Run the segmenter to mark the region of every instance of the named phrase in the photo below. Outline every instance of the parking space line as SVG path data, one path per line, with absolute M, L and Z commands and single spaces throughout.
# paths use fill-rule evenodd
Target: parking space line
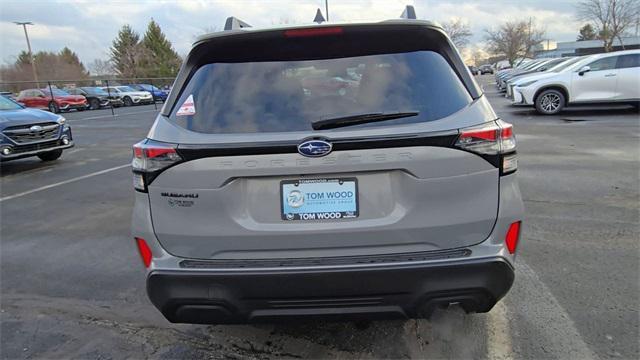
M 128 162 L 127 164 L 118 166 L 88 174 L 70 179 L 55 183 L 44 186 L 12 195 L 0 198 L 0 202 L 20 197 L 34 193 L 70 183 L 81 180 L 96 176 L 127 167 L 131 166 Z
M 514 287 L 506 299 L 508 308 L 512 313 L 506 313 L 507 319 L 516 313 L 521 317 L 520 321 L 509 323 L 516 327 L 523 326 L 539 330 L 544 336 L 536 341 L 544 345 L 546 351 L 558 358 L 585 359 L 597 359 L 598 357 L 586 343 L 570 316 L 543 281 L 538 276 L 535 271 L 520 258 L 516 262 L 516 278 L 518 283 Z
M 511 334 L 506 306 L 503 301 L 499 301 L 488 314 L 486 326 L 487 326 L 487 357 L 490 359 L 510 359 L 514 358 L 511 339 Z
M 68 118 L 67 121 L 72 121 L 91 120 L 98 119 L 115 117 L 119 117 L 129 115 L 139 114 L 151 112 L 158 112 L 161 110 L 157 110 L 153 109 L 155 110 L 147 110 L 135 112 L 131 112 L 119 114 L 111 115 L 106 115 L 98 116 L 83 118 L 72 119 Z

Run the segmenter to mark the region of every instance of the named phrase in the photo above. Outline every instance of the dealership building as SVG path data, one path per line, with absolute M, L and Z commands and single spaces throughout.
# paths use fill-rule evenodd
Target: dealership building
M 587 41 L 558 42 L 555 49 L 546 50 L 542 50 L 536 53 L 536 58 L 552 58 L 572 56 L 579 56 L 600 53 L 604 52 L 603 41 L 601 40 L 585 40 Z M 622 38 L 622 44 L 618 38 L 613 42 L 613 50 L 616 51 L 621 50 L 640 49 L 640 36 L 636 36 L 634 37 L 626 37 Z

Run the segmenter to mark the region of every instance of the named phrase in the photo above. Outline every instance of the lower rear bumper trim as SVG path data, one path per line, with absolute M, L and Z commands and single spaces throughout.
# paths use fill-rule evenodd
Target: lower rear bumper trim
M 147 291 L 150 299 L 169 321 L 179 323 L 199 323 L 208 324 L 257 322 L 296 319 L 303 317 L 337 318 L 420 317 L 428 316 L 437 306 L 458 303 L 468 312 L 487 312 L 509 291 L 514 279 L 514 271 L 510 264 L 502 258 L 486 259 L 411 265 L 390 265 L 385 267 L 316 269 L 282 271 L 262 270 L 236 272 L 221 270 L 202 271 L 186 270 L 153 270 L 147 278 Z

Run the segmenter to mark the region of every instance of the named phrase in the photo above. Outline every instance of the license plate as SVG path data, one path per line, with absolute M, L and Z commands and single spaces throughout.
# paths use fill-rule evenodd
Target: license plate
M 326 220 L 347 219 L 359 217 L 357 178 L 335 178 L 333 179 L 311 179 L 285 180 L 280 182 L 281 198 L 281 218 L 288 221 L 299 220 Z

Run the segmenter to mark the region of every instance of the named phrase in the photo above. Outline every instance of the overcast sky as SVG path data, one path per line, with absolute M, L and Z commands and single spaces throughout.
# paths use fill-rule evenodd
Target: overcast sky
M 20 0 L 1 0 L 0 5 L 0 62 L 5 63 L 13 62 L 20 51 L 27 49 L 22 28 L 16 25 L 12 21 L 32 21 L 35 25 L 28 28 L 33 51 L 58 51 L 66 45 L 79 54 L 81 60 L 87 65 L 97 58 L 107 59 L 109 46 L 123 24 L 130 24 L 138 33 L 143 33 L 150 18 L 155 18 L 179 54 L 186 55 L 195 37 L 210 30 L 221 30 L 227 16 L 235 16 L 257 27 L 274 25 L 287 21 L 291 23 L 310 23 L 318 7 L 324 8 L 324 0 L 185 0 L 181 1 L 143 0 L 116 1 L 108 0 L 42 0 L 38 1 Z M 415 6 L 418 18 L 443 22 L 457 17 L 468 23 L 473 31 L 475 43 L 482 41 L 485 29 L 509 20 L 516 20 L 532 17 L 547 30 L 547 37 L 554 41 L 573 41 L 581 24 L 575 20 L 575 5 L 577 0 L 340 0 L 329 0 L 330 21 L 368 20 L 378 20 L 398 17 L 407 3 Z

